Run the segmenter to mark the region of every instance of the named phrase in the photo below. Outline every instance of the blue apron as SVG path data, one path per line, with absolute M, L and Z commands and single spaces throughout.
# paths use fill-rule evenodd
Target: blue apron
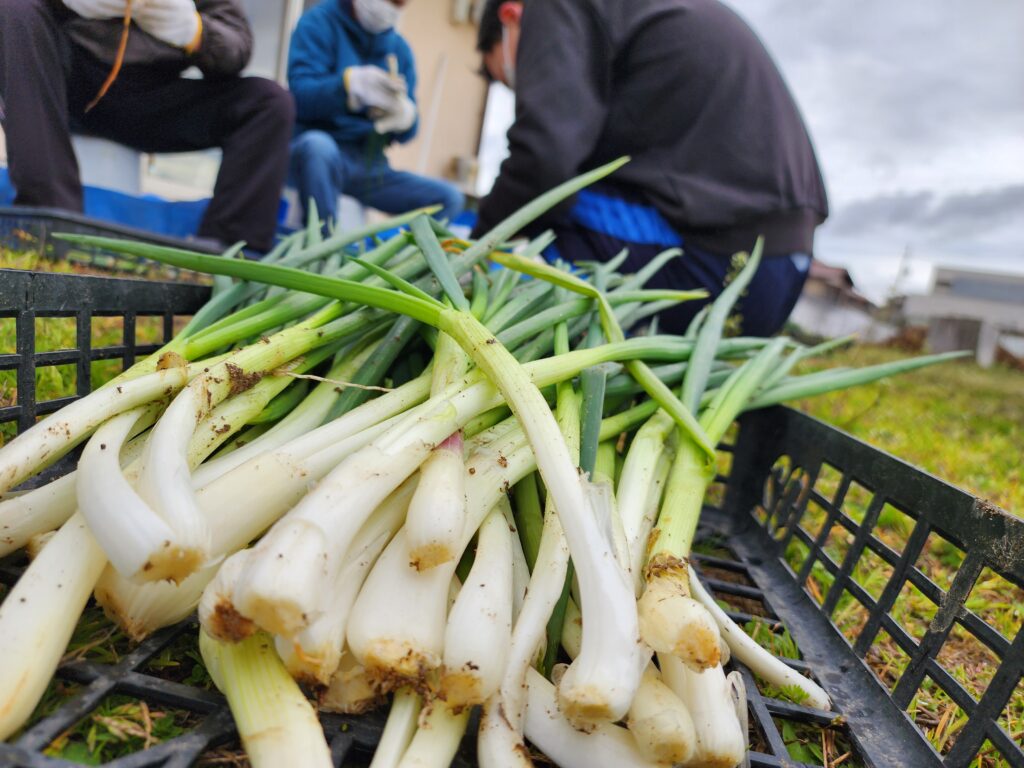
M 682 245 L 682 238 L 653 206 L 633 202 L 586 189 L 579 193 L 569 215 L 574 223 L 587 228 L 628 242 L 669 247 Z

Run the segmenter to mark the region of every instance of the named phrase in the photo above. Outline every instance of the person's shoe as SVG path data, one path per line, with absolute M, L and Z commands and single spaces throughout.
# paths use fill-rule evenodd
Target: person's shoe
M 203 253 L 218 255 L 222 255 L 230 246 L 217 238 L 193 235 L 186 237 L 186 242 L 190 248 Z
M 197 236 L 190 236 L 186 239 L 189 245 L 199 251 L 213 255 L 222 255 L 232 248 L 234 244 L 228 244 L 218 238 Z M 248 260 L 260 260 L 264 258 L 265 253 L 259 251 L 245 246 L 242 250 L 242 256 Z

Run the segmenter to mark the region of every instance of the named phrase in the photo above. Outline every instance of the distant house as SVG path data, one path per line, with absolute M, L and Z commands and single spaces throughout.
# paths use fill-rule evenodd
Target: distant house
M 853 334 L 872 340 L 880 340 L 892 335 L 892 329 L 874 319 L 875 305 L 858 291 L 850 274 L 845 268 L 831 266 L 813 259 L 803 291 L 790 317 L 790 321 L 806 331 L 815 335 L 833 338 Z
M 990 366 L 995 360 L 1001 336 L 1024 335 L 1024 276 L 947 268 L 937 268 L 931 294 L 906 296 L 903 312 L 910 321 L 928 324 L 928 346 L 935 352 L 969 349 L 975 350 L 978 363 L 985 367 Z

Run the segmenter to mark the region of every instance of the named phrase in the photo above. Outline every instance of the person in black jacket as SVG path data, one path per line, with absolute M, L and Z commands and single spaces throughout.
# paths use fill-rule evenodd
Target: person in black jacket
M 240 0 L 134 0 L 122 67 L 116 68 L 126 9 L 126 0 L 0 0 L 0 117 L 6 137 L 10 178 L 16 191 L 15 203 L 82 211 L 82 189 L 70 135 L 73 130 L 109 139 L 146 152 L 178 152 L 220 147 L 224 153 L 212 198 L 197 234 L 227 244 L 244 239 L 254 250 L 265 251 L 272 247 L 282 186 L 287 172 L 289 143 L 294 123 L 294 107 L 290 94 L 271 80 L 238 77 L 250 59 L 253 36 Z M 203 79 L 181 78 L 181 72 L 194 65 L 203 73 Z M 104 84 L 115 76 L 105 93 Z
M 607 260 L 627 247 L 630 252 L 623 271 L 634 271 L 667 247 L 682 246 L 685 255 L 670 262 L 649 285 L 653 287 L 705 288 L 717 296 L 731 270 L 731 255 L 751 249 L 759 235 L 765 236 L 765 258 L 739 307 L 744 334 L 770 335 L 782 326 L 799 296 L 809 267 L 815 228 L 827 217 L 828 207 L 823 181 L 808 133 L 783 78 L 754 32 L 732 10 L 714 0 L 488 0 L 477 39 L 487 75 L 515 90 L 515 121 L 508 133 L 509 152 L 491 192 L 481 203 L 474 235 L 481 234 L 533 197 L 578 174 L 627 154 L 633 160 L 614 174 L 535 226 L 555 228 L 557 253 L 568 260 Z M 689 301 L 661 315 L 662 328 L 681 333 L 702 304 Z

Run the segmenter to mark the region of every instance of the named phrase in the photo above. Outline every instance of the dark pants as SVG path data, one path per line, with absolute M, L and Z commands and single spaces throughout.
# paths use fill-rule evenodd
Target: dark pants
M 179 152 L 221 147 L 223 156 L 211 203 L 206 211 L 198 234 L 229 243 L 244 239 L 254 250 L 269 250 L 273 242 L 281 190 L 288 168 L 288 151 L 295 111 L 291 96 L 273 81 L 257 78 L 232 78 L 221 80 L 185 80 L 176 72 L 141 66 L 125 67 L 105 97 L 87 114 L 84 107 L 93 99 L 111 68 L 72 43 L 62 26 L 71 13 L 62 4 L 48 0 L 0 0 L 0 88 L 10 176 L 17 193 L 15 203 L 82 211 L 82 189 L 69 133 L 75 131 L 106 138 L 145 152 Z
M 740 328 L 743 335 L 770 336 L 781 329 L 798 299 L 805 281 L 810 258 L 803 254 L 764 258 L 749 286 L 734 310 L 740 317 Z M 558 256 L 571 262 L 592 260 L 608 261 L 627 247 L 629 255 L 619 271 L 626 274 L 635 272 L 668 247 L 659 245 L 632 243 L 579 226 L 571 225 L 556 228 Z M 705 288 L 713 300 L 723 289 L 726 277 L 731 273 L 731 256 L 710 253 L 684 243 L 683 256 L 669 261 L 644 287 L 684 290 Z M 680 335 L 707 301 L 692 301 L 679 304 L 659 314 L 659 330 Z

